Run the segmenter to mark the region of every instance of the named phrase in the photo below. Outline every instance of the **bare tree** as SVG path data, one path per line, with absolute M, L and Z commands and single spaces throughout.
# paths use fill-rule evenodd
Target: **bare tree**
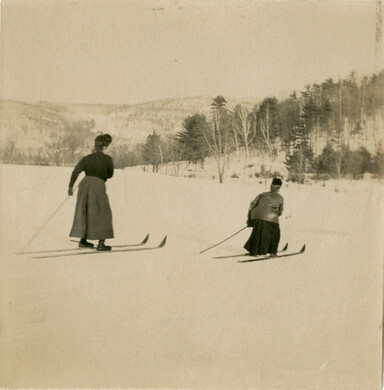
M 241 138 L 243 142 L 245 147 L 246 157 L 247 161 L 249 158 L 249 146 L 254 138 L 254 132 L 252 131 L 251 120 L 248 110 L 244 107 L 240 105 L 237 105 L 234 110 L 235 118 L 235 126 L 237 129 L 237 131 Z
M 265 144 L 267 147 L 269 156 L 272 160 L 273 152 L 273 146 L 271 138 L 270 124 L 269 115 L 269 106 L 267 106 L 266 111 L 265 118 L 265 122 L 261 117 L 260 120 L 260 128 Z
M 230 132 L 227 115 L 226 100 L 221 96 L 217 96 L 213 101 L 211 105 L 212 111 L 212 118 L 204 133 L 203 133 L 205 141 L 211 153 L 215 159 L 218 171 L 219 178 L 219 182 L 223 184 L 223 180 L 227 158 L 229 151 Z

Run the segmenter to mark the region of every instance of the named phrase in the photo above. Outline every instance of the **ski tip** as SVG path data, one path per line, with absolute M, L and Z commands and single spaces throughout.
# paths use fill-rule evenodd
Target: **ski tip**
M 288 248 L 288 242 L 281 251 L 281 252 L 285 252 Z
M 300 251 L 299 253 L 301 254 L 304 253 L 305 249 L 306 249 L 306 245 L 304 243 L 304 245 Z
M 145 244 L 148 240 L 149 238 L 149 234 L 147 234 L 147 235 L 141 243 L 141 244 Z
M 162 248 L 165 244 L 167 239 L 167 237 L 166 235 L 160 244 L 159 244 L 158 248 Z

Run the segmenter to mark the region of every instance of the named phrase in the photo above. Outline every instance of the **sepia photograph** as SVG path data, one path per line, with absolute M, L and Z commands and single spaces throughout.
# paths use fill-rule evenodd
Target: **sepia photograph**
M 383 0 L 1 0 L 0 101 L 0 388 L 239 389 L 382 389 L 383 365 L 384 156 L 384 85 Z

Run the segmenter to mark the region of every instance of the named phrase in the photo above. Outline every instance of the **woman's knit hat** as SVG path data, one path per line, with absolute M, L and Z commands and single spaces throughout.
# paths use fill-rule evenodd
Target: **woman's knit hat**
M 276 185 L 281 186 L 282 184 L 282 180 L 279 178 L 273 178 L 272 183 L 272 185 Z

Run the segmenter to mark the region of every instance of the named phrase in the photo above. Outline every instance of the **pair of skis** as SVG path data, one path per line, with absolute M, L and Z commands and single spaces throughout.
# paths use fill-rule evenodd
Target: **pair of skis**
M 105 253 L 128 252 L 159 249 L 165 246 L 167 237 L 165 236 L 159 245 L 155 246 L 147 247 L 143 247 L 147 242 L 149 238 L 149 233 L 142 242 L 136 244 L 132 244 L 118 245 L 112 246 L 112 251 L 97 251 L 96 247 L 92 248 L 87 247 L 83 248 L 78 247 L 78 248 L 61 249 L 51 250 L 34 251 L 26 252 L 19 252 L 19 254 L 34 254 L 33 258 L 46 258 L 63 257 L 83 255 L 87 255 Z M 78 243 L 80 241 L 74 241 Z
M 288 248 L 288 242 L 280 252 L 276 256 L 272 257 L 269 255 L 250 256 L 248 253 L 246 253 L 235 255 L 222 256 L 214 257 L 214 259 L 234 258 L 241 257 L 245 257 L 245 259 L 239 260 L 238 263 L 245 263 L 258 261 L 286 257 L 298 255 L 304 253 L 306 246 L 306 245 L 303 246 L 300 251 L 296 252 L 289 253 L 285 253 Z
M 20 252 L 17 254 L 34 254 L 33 258 L 48 258 L 63 257 L 94 254 L 99 253 L 114 253 L 161 249 L 166 243 L 167 236 L 166 235 L 158 246 L 144 247 L 149 238 L 149 233 L 142 242 L 135 244 L 116 245 L 112 247 L 113 251 L 97 251 L 96 247 L 92 248 L 74 248 L 50 250 L 45 250 L 24 252 Z M 245 257 L 245 258 L 238 261 L 238 263 L 244 263 L 279 258 L 303 254 L 305 250 L 305 244 L 299 252 L 285 253 L 288 247 L 287 243 L 282 250 L 278 252 L 279 254 L 274 257 L 267 255 L 251 256 L 247 253 L 232 255 L 214 257 L 214 259 Z M 77 243 L 80 241 L 71 240 Z

